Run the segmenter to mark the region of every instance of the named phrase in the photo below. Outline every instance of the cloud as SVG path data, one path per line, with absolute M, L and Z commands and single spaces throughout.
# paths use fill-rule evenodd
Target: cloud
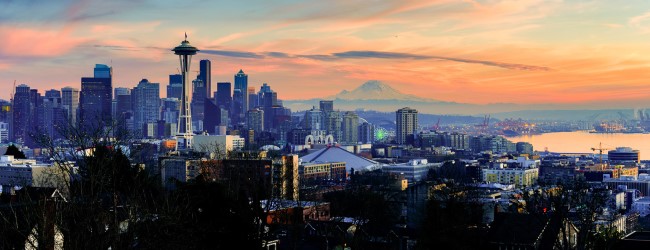
M 232 51 L 222 50 L 213 50 L 207 49 L 209 50 L 202 50 L 198 52 L 200 53 L 216 55 L 217 55 L 229 57 L 244 58 L 248 58 L 257 59 L 264 58 L 264 55 L 259 54 L 254 52 Z
M 508 63 L 493 61 L 467 59 L 450 57 L 438 56 L 422 55 L 407 53 L 385 52 L 377 51 L 348 51 L 346 52 L 334 53 L 329 57 L 323 57 L 324 60 L 331 60 L 331 57 L 344 59 L 347 58 L 365 58 L 388 59 L 408 59 L 421 60 L 434 59 L 476 64 L 481 64 L 515 70 L 540 71 L 547 71 L 551 69 L 547 67 L 529 65 Z M 313 59 L 319 60 L 323 55 L 316 55 L 316 57 L 312 56 L 303 56 Z
M 628 22 L 628 24 L 639 29 L 641 32 L 646 33 L 650 32 L 650 12 L 649 12 L 644 13 L 644 14 L 630 18 Z
M 0 37 L 3 37 L 3 45 L 0 49 L 0 55 L 8 56 L 29 57 L 52 57 L 65 54 L 78 45 L 88 40 L 87 38 L 76 37 L 72 37 L 69 30 L 58 31 L 54 31 L 47 29 L 27 28 L 5 27 L 0 27 Z
M 332 55 L 339 58 L 370 58 L 391 59 L 431 59 L 435 57 L 404 53 L 389 52 L 371 51 L 346 51 L 348 52 L 333 53 Z
M 266 55 L 270 57 L 279 58 L 289 58 L 292 56 L 288 54 L 283 52 L 267 52 Z
M 271 58 L 306 58 L 321 61 L 332 61 L 348 59 L 401 59 L 424 60 L 442 60 L 474 64 L 480 64 L 484 65 L 504 68 L 513 70 L 536 71 L 547 71 L 552 70 L 548 67 L 520 64 L 499 62 L 497 61 L 479 60 L 429 55 L 423 55 L 408 53 L 393 52 L 373 51 L 351 51 L 339 52 L 328 54 L 301 54 L 293 55 L 288 53 L 273 51 L 275 52 L 267 52 L 259 53 L 255 52 L 239 51 L 206 49 L 198 51 L 199 53 L 238 58 L 256 59 Z M 124 51 L 125 50 L 139 50 L 139 47 L 112 45 L 93 45 L 93 47 Z M 145 47 L 148 49 L 165 49 L 157 47 Z

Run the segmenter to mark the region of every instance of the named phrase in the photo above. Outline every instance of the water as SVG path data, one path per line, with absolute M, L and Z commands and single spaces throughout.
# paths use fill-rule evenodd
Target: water
M 544 151 L 546 147 L 551 152 L 574 153 L 593 153 L 592 148 L 597 148 L 602 141 L 602 148 L 614 149 L 617 147 L 630 147 L 640 151 L 640 156 L 642 160 L 650 160 L 650 134 L 634 134 L 612 133 L 592 133 L 581 131 L 575 132 L 567 132 L 547 133 L 539 135 L 526 135 L 511 137 L 506 137 L 513 142 L 528 142 L 532 144 L 535 150 L 540 151 Z

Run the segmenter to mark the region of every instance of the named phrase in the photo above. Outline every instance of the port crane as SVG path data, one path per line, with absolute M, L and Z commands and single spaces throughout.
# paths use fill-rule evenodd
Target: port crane
M 485 115 L 484 118 L 483 123 L 475 126 L 480 127 L 480 134 L 485 134 L 489 127 L 490 115 Z
M 440 122 L 440 118 L 438 118 L 437 123 L 432 127 L 434 131 L 438 131 L 439 129 Z
M 600 143 L 599 144 L 598 148 L 592 147 L 591 150 L 595 152 L 596 151 L 598 150 L 599 152 L 599 157 L 600 162 L 601 166 L 603 162 L 602 159 L 603 151 L 608 150 L 610 149 L 608 148 L 603 148 L 602 146 L 602 142 Z

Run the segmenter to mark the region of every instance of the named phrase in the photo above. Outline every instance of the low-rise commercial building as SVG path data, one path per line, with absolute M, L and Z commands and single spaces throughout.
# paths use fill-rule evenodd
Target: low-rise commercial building
M 409 183 L 413 183 L 417 182 L 422 181 L 428 176 L 429 170 L 435 167 L 440 167 L 443 163 L 430 163 L 425 159 L 413 159 L 407 163 L 386 165 L 382 167 L 382 171 L 398 175 L 403 175 L 407 179 Z
M 483 174 L 483 181 L 489 183 L 513 184 L 517 187 L 527 187 L 531 186 L 535 184 L 538 178 L 539 173 L 538 168 L 490 168 L 482 170 Z

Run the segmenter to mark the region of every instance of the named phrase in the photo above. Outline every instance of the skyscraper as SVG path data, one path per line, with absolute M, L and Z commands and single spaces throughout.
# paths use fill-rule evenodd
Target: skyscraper
M 25 143 L 28 138 L 28 133 L 30 125 L 30 119 L 32 116 L 32 106 L 30 100 L 30 87 L 25 84 L 21 84 L 15 87 L 15 93 L 12 100 L 12 122 L 11 126 L 12 130 L 11 139 L 9 139 L 18 143 Z
M 216 101 L 217 105 L 224 109 L 230 110 L 232 102 L 231 91 L 231 83 L 229 82 L 220 82 L 218 83 L 217 84 L 217 92 Z
M 247 110 L 246 120 L 247 128 L 253 130 L 257 133 L 264 131 L 264 111 L 260 109 L 252 109 L 248 111 Z
M 79 102 L 79 90 L 75 88 L 69 87 L 65 87 L 61 89 L 62 99 L 62 106 L 66 111 L 67 116 L 68 120 L 66 124 L 71 125 L 77 125 L 77 113 Z
M 201 79 L 197 78 L 192 81 L 192 85 L 193 93 L 192 91 L 191 110 L 193 122 L 195 126 L 204 120 L 204 103 L 208 100 L 205 92 L 205 87 L 204 83 Z
M 366 144 L 370 144 L 374 143 L 375 139 L 374 134 L 374 126 L 366 121 L 364 121 L 359 125 L 358 129 L 359 141 L 362 143 Z
M 342 142 L 348 144 L 358 144 L 358 131 L 359 117 L 355 112 L 349 111 L 343 115 L 343 122 L 342 127 L 343 131 L 342 136 L 343 137 Z
M 123 87 L 115 87 L 114 90 L 112 105 L 112 115 L 113 119 L 119 120 L 118 114 L 119 116 L 120 112 L 118 112 L 118 96 L 123 95 L 131 95 L 131 89 Z
M 205 118 L 203 122 L 203 130 L 211 134 L 216 134 L 216 127 L 221 125 L 222 116 L 221 113 L 221 108 L 215 103 L 213 99 L 207 99 L 204 104 Z
M 184 42 L 183 40 L 180 45 L 171 50 L 177 55 L 179 55 L 181 69 L 183 81 L 183 93 L 181 101 L 181 107 L 179 116 L 178 127 L 177 125 L 178 130 L 176 135 L 177 139 L 177 149 L 187 149 L 192 147 L 192 140 L 193 136 L 192 127 L 192 118 L 190 109 L 189 96 L 190 87 L 189 84 L 189 73 L 191 60 L 191 56 L 196 54 L 199 50 L 195 47 L 190 45 L 186 34 Z
M 79 109 L 79 122 L 82 129 L 89 130 L 93 130 L 98 129 L 110 124 L 112 118 L 111 116 L 112 108 L 112 68 L 106 65 L 100 64 L 96 64 L 94 71 L 94 77 L 85 77 L 81 78 L 81 87 Z
M 342 142 L 342 124 L 343 120 L 341 114 L 341 112 L 337 111 L 332 111 L 325 113 L 324 111 L 323 120 L 323 124 L 324 124 L 323 128 L 326 132 L 328 134 L 333 136 L 335 142 Z
M 241 122 L 244 121 L 245 115 L 242 115 L 243 105 L 241 102 L 243 99 L 245 95 L 242 93 L 240 89 L 234 89 L 233 92 L 233 98 L 232 96 L 233 101 L 231 110 L 232 114 L 232 122 L 233 126 L 235 126 Z
M 278 105 L 277 98 L 277 93 L 272 90 L 270 86 L 264 83 L 261 87 L 258 93 L 258 106 L 261 107 L 264 112 L 265 117 L 264 118 L 264 128 L 269 131 L 273 129 L 273 124 L 275 117 L 273 110 L 274 106 Z
M 146 79 L 142 79 L 132 92 L 132 98 L 134 107 L 134 127 L 136 131 L 144 131 L 145 125 L 156 123 L 160 118 L 160 97 L 159 84 L 150 82 Z M 151 132 L 147 135 L 142 134 L 146 137 L 151 137 Z
M 61 138 L 62 134 L 60 133 L 65 126 L 67 126 L 66 119 L 67 111 L 63 108 L 62 104 L 61 91 L 53 89 L 46 91 L 44 98 L 40 108 L 38 108 L 39 118 L 39 126 L 41 129 L 39 132 L 45 133 L 49 138 L 53 139 L 57 139 Z
M 248 99 L 248 75 L 244 73 L 241 68 L 238 73 L 234 75 L 234 91 L 240 90 L 241 97 L 239 95 L 235 98 L 233 94 L 233 102 L 235 105 L 234 109 L 238 110 L 240 117 L 244 116 L 249 108 Z
M 176 98 L 180 100 L 183 93 L 183 90 L 182 75 L 178 74 L 171 74 L 173 75 L 169 75 L 169 83 L 167 86 L 167 98 Z
M 255 87 L 249 87 L 247 92 L 248 100 L 248 110 L 254 109 L 255 108 L 259 106 L 258 96 L 257 95 L 255 91 Z
M 211 61 L 206 59 L 202 60 L 200 60 L 199 71 L 198 79 L 201 79 L 204 84 L 205 98 L 210 100 L 212 92 L 211 87 Z
M 331 100 L 322 100 L 319 102 L 320 106 L 320 110 L 323 112 L 330 112 L 334 110 L 333 107 L 333 101 Z
M 304 121 L 304 128 L 308 130 L 321 130 L 321 123 L 322 125 L 321 118 L 322 120 L 321 112 L 320 110 L 313 107 L 312 109 L 305 112 Z
M 418 114 L 417 110 L 409 108 L 410 107 L 406 107 L 396 111 L 396 140 L 397 144 L 405 144 L 409 141 L 409 138 L 413 138 L 417 132 L 418 128 Z

